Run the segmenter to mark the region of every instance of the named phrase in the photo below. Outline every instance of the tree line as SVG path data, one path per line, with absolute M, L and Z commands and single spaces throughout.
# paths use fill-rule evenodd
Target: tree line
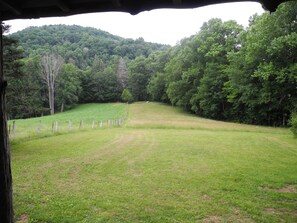
M 145 42 L 142 37 L 135 40 L 122 38 L 97 29 L 76 26 L 56 25 L 51 26 L 35 27 L 31 27 L 11 35 L 4 36 L 4 70 L 6 78 L 8 81 L 7 102 L 8 114 L 10 118 L 24 118 L 50 114 L 54 114 L 55 110 L 62 111 L 71 107 L 79 103 L 100 102 L 112 102 L 122 100 L 121 96 L 123 92 L 123 100 L 131 101 L 131 94 L 128 89 L 124 90 L 127 86 L 128 73 L 127 64 L 138 56 L 148 56 L 151 52 L 165 50 L 170 46 L 165 45 Z M 10 30 L 6 25 L 5 31 Z
M 287 125 L 292 115 L 297 110 L 297 21 L 296 14 L 297 2 L 288 2 L 280 5 L 276 12 L 269 14 L 255 15 L 251 17 L 249 26 L 245 28 L 233 21 L 224 22 L 219 19 L 212 19 L 205 23 L 197 34 L 182 40 L 174 47 L 150 44 L 146 45 L 143 39 L 133 40 L 124 40 L 119 37 L 109 40 L 104 38 L 107 47 L 99 51 L 93 50 L 100 45 L 90 34 L 75 36 L 68 34 L 63 37 L 56 39 L 43 30 L 47 35 L 28 36 L 29 29 L 7 38 L 15 52 L 10 54 L 20 58 L 25 55 L 23 59 L 11 61 L 7 71 L 8 78 L 18 75 L 18 78 L 11 78 L 11 89 L 16 85 L 19 93 L 15 97 L 8 94 L 8 101 L 11 117 L 27 117 L 48 112 L 49 102 L 48 90 L 41 77 L 42 70 L 41 59 L 45 54 L 41 52 L 51 52 L 62 57 L 64 62 L 56 79 L 55 102 L 55 108 L 62 110 L 77 103 L 118 101 L 123 99 L 127 101 L 136 101 L 151 100 L 169 103 L 201 116 L 214 119 L 273 126 L 280 126 Z M 122 42 L 133 41 L 132 46 L 119 44 L 115 47 L 114 43 Z M 50 26 L 45 29 L 53 29 L 60 34 L 59 26 Z M 21 40 L 19 45 L 11 38 L 17 38 Z M 23 72 L 15 72 L 8 69 L 19 69 Z M 45 39 L 45 47 L 40 43 Z M 70 29 L 78 29 L 76 25 Z M 102 31 L 105 36 L 109 34 Z
M 130 63 L 130 88 L 135 98 L 142 100 L 149 99 L 169 103 L 201 116 L 214 119 L 273 126 L 283 126 L 288 124 L 291 114 L 297 110 L 297 19 L 296 15 L 297 7 L 297 1 L 281 4 L 275 13 L 251 16 L 249 26 L 245 29 L 234 21 L 223 22 L 219 19 L 212 19 L 205 23 L 197 34 L 183 40 L 176 46 L 156 55 L 152 54 L 146 58 L 139 57 Z M 147 84 L 146 92 L 135 84 L 141 81 Z M 146 75 L 144 79 L 141 75 Z

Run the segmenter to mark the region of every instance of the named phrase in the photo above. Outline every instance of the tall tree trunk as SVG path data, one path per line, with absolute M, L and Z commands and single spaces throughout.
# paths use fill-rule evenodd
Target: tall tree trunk
M 49 92 L 50 96 L 49 99 L 50 113 L 52 115 L 54 115 L 55 111 L 54 106 L 54 91 L 53 87 L 50 87 Z
M 7 124 L 5 102 L 5 94 L 6 82 L 4 81 L 3 66 L 3 34 L 2 23 L 0 20 L 0 107 L 1 105 L 0 112 L 0 217 L 1 223 L 14 223 L 13 216 L 13 210 L 12 187 L 12 182 L 10 158 L 10 150 L 9 139 L 7 129 Z
M 61 113 L 64 112 L 64 102 L 62 102 L 61 107 Z
M 48 97 L 49 101 L 50 113 L 52 116 L 54 113 L 54 99 L 55 85 L 55 81 L 58 74 L 64 62 L 63 58 L 61 56 L 52 54 L 46 54 L 41 58 L 42 76 L 42 77 L 47 86 L 48 90 Z

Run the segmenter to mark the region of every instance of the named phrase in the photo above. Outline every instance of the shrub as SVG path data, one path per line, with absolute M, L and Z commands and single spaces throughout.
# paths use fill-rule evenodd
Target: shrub
M 132 100 L 134 100 L 132 95 L 128 89 L 124 89 L 122 93 L 121 98 L 123 102 L 127 102 L 130 103 L 134 101 Z

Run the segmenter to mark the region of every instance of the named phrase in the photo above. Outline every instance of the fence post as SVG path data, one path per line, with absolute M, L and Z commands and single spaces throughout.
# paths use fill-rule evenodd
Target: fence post
M 69 130 L 72 130 L 72 120 L 69 120 Z
M 17 122 L 13 121 L 13 135 L 16 136 L 16 123 Z
M 58 121 L 56 121 L 55 124 L 55 130 L 58 131 Z
M 93 119 L 92 122 L 92 129 L 94 129 L 94 124 L 95 124 Z
M 100 124 L 100 128 L 104 127 L 103 126 L 103 121 L 101 119 Z
M 38 128 L 37 129 L 38 135 L 40 135 L 41 127 L 41 119 L 38 124 Z

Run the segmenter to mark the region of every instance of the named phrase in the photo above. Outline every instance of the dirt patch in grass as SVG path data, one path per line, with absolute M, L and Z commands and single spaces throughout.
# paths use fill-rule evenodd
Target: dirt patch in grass
M 16 222 L 17 223 L 25 223 L 29 222 L 29 216 L 26 214 L 22 214 Z
M 288 214 L 292 216 L 297 216 L 297 212 L 296 210 L 294 211 L 282 208 L 266 208 L 264 211 L 268 214 L 278 214 L 276 215 Z
M 276 189 L 269 187 L 263 186 L 265 187 L 260 187 L 261 190 L 267 190 L 279 192 L 288 193 L 297 193 L 297 190 L 296 185 L 288 185 L 285 187 Z
M 297 193 L 297 188 L 293 185 L 288 185 L 287 187 L 281 188 L 276 191 L 282 192 L 291 193 Z
M 251 223 L 255 222 L 251 219 L 247 217 L 241 215 L 239 210 L 235 208 L 232 208 L 233 214 L 229 214 L 221 216 L 214 216 L 216 215 L 209 216 L 199 221 L 199 222 L 212 223 L 232 222 L 243 223 Z
M 221 223 L 222 221 L 220 217 L 216 216 L 210 216 L 201 220 L 203 221 L 201 222 L 210 223 Z

